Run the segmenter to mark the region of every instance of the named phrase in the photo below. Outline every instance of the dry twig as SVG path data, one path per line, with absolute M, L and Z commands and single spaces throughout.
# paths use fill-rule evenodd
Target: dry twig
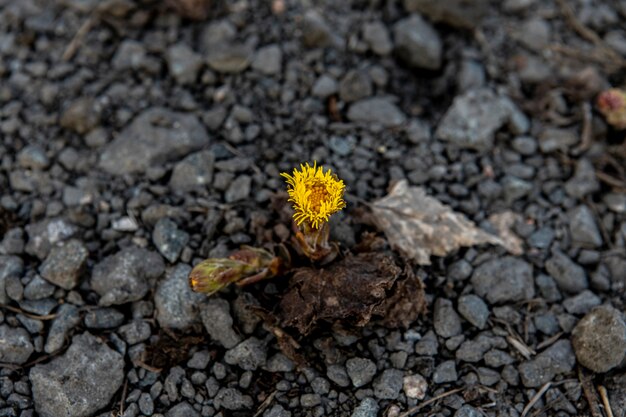
M 580 366 L 578 369 L 579 382 L 580 380 L 583 390 L 583 392 L 588 402 L 590 410 L 592 417 L 603 417 L 599 409 L 597 397 L 592 384 L 591 379 Z
M 522 412 L 520 417 L 525 417 L 532 408 L 539 400 L 547 390 L 551 387 L 552 383 L 550 382 L 546 382 L 540 389 L 531 399 L 527 405 L 524 408 Z
M 592 144 L 592 111 L 591 106 L 587 101 L 582 104 L 583 128 L 582 126 L 581 139 L 580 144 L 572 151 L 574 155 L 579 155 L 589 149 Z
M 437 401 L 446 397 L 457 393 L 463 390 L 463 388 L 458 388 L 445 392 L 426 401 L 414 407 L 399 415 L 398 417 L 408 417 L 412 415 L 418 411 Z
M 29 318 L 36 320 L 40 320 L 44 321 L 49 320 L 56 318 L 56 314 L 50 314 L 41 316 L 25 312 L 25 311 L 19 308 L 7 305 L 0 304 L 0 308 L 3 308 L 10 311 L 14 313 L 20 314 Z
M 607 417 L 614 417 L 606 389 L 604 386 L 601 385 L 597 388 L 599 393 L 602 400 Z
M 258 408 L 256 412 L 253 417 L 257 417 L 261 415 L 269 406 L 272 402 L 274 398 L 277 393 L 277 391 L 276 390 L 269 394 L 268 396 Z
M 78 30 L 73 38 L 66 48 L 61 58 L 65 61 L 70 61 L 82 44 L 84 40 L 87 35 L 93 28 L 97 24 L 98 19 L 93 14 L 88 17 Z

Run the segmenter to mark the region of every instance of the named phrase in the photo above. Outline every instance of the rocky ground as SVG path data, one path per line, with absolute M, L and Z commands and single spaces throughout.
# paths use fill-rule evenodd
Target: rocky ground
M 596 94 L 606 88 L 624 86 L 626 71 L 626 3 L 617 0 L 395 1 L 260 1 L 214 2 L 203 20 L 201 10 L 165 8 L 163 2 L 144 0 L 0 0 L 0 363 L 0 416 L 355 416 L 581 416 L 604 412 L 603 386 L 615 417 L 626 415 L 624 288 L 626 281 L 626 152 L 618 150 L 625 134 L 608 127 L 593 106 Z M 334 217 L 333 236 L 349 251 L 371 227 L 359 220 L 367 202 L 386 195 L 388 186 L 404 178 L 489 231 L 491 214 L 509 211 L 518 215 L 512 231 L 523 240 L 523 254 L 515 256 L 492 244 L 465 248 L 417 269 L 425 280 L 429 311 L 408 328 L 323 326 L 299 343 L 306 364 L 298 365 L 281 352 L 272 331 L 246 307 L 280 291 L 280 283 L 268 282 L 207 297 L 189 291 L 186 278 L 193 265 L 210 256 L 224 256 L 241 245 L 286 241 L 290 231 L 272 201 L 286 192 L 280 173 L 313 159 L 335 170 L 348 186 L 347 209 Z

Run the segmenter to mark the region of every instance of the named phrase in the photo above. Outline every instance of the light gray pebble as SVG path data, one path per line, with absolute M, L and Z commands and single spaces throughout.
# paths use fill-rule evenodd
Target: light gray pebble
M 374 394 L 378 399 L 397 399 L 403 386 L 403 379 L 404 375 L 402 371 L 395 369 L 387 369 L 373 382 Z
M 472 294 L 460 296 L 458 303 L 458 308 L 460 315 L 470 322 L 473 325 L 482 330 L 486 325 L 489 314 L 489 309 L 485 302 L 479 297 Z
M 374 377 L 377 371 L 376 364 L 372 361 L 366 358 L 351 358 L 346 361 L 346 369 L 354 387 L 358 388 L 368 384 Z

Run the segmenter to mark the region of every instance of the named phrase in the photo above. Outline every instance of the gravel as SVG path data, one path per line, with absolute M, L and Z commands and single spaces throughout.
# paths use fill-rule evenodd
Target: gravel
M 201 308 L 201 318 L 207 332 L 211 338 L 227 349 L 234 348 L 243 339 L 232 329 L 233 320 L 231 316 L 229 304 L 227 301 L 217 298 L 210 298 Z
M 77 285 L 89 255 L 88 251 L 80 241 L 73 239 L 58 246 L 53 247 L 42 265 L 40 269 L 40 273 L 43 278 L 56 285 L 68 290 L 72 289 Z
M 462 332 L 461 320 L 454 308 L 451 301 L 446 299 L 437 299 L 434 306 L 434 314 L 433 323 L 436 333 L 440 336 L 446 338 L 458 335 Z
M 406 121 L 406 117 L 402 112 L 390 99 L 383 97 L 373 97 L 358 101 L 351 105 L 348 111 L 347 118 L 354 122 L 378 124 L 387 127 L 392 127 L 401 125 Z
M 262 366 L 266 363 L 266 359 L 267 352 L 262 341 L 254 337 L 252 337 L 243 341 L 236 346 L 226 352 L 223 360 L 230 365 L 236 365 L 244 370 L 253 371 Z
M 377 377 L 373 384 L 374 394 L 377 398 L 394 400 L 398 397 L 403 386 L 403 380 L 404 374 L 402 371 L 395 369 L 385 369 L 381 375 Z
M 168 218 L 161 218 L 156 224 L 152 234 L 152 239 L 156 247 L 163 256 L 171 263 L 175 263 L 179 257 L 183 249 L 189 240 L 189 234 L 184 231 L 180 230 L 176 224 Z
M 430 70 L 436 70 L 440 68 L 442 63 L 443 45 L 438 33 L 430 23 L 417 14 L 412 15 L 399 21 L 394 25 L 393 30 L 395 46 L 395 53 L 404 61 L 412 67 Z
M 567 256 L 559 251 L 554 251 L 551 258 L 546 261 L 545 267 L 550 276 L 554 279 L 561 290 L 570 293 L 577 293 L 585 290 L 588 286 L 588 280 L 584 269 L 579 265 L 578 265 Z
M 32 383 L 33 397 L 35 408 L 41 417 L 45 417 L 90 415 L 106 406 L 114 395 L 122 385 L 124 374 L 124 360 L 120 354 L 112 350 L 92 335 L 87 332 L 74 337 L 70 346 L 64 354 L 43 365 L 37 365 L 30 370 L 29 377 Z
M 489 315 L 489 309 L 485 302 L 479 297 L 473 294 L 469 294 L 460 297 L 458 303 L 458 309 L 461 316 L 479 329 L 484 329 Z
M 13 364 L 23 364 L 29 359 L 34 350 L 34 348 L 29 335 L 27 331 L 22 328 L 14 328 L 4 324 L 0 326 L 0 339 L 3 343 L 0 344 L 0 362 L 3 362 Z
M 159 283 L 154 299 L 158 322 L 161 327 L 175 329 L 184 329 L 199 321 L 198 316 L 203 302 L 207 298 L 202 294 L 196 293 L 192 291 L 188 284 L 188 276 L 192 269 L 188 265 L 178 264 L 167 272 L 166 277 Z
M 508 256 L 501 258 L 497 258 L 486 262 L 477 267 L 474 271 L 471 278 L 471 282 L 477 295 L 485 298 L 491 304 L 529 300 L 535 296 L 533 281 L 533 269 L 531 265 L 521 259 Z
M 346 361 L 346 369 L 354 387 L 361 387 L 370 383 L 377 372 L 376 364 L 371 360 L 364 358 L 351 358 Z

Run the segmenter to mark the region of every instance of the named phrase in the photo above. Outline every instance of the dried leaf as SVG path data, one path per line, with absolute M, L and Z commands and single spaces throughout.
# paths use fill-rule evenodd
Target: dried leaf
M 510 253 L 518 256 L 523 254 L 523 240 L 514 233 L 512 229 L 515 224 L 523 219 L 520 214 L 508 210 L 503 212 L 494 214 L 491 215 L 488 220 L 496 229 L 502 241 L 501 243 L 507 250 Z
M 404 279 L 398 280 L 396 288 L 393 294 L 386 298 L 382 304 L 376 308 L 375 313 L 383 317 L 382 324 L 391 328 L 402 327 L 407 328 L 421 315 L 426 313 L 427 306 L 425 296 L 424 285 L 420 277 L 413 273 L 412 268 L 405 268 L 404 274 L 408 277 Z
M 380 305 L 388 296 L 388 292 L 402 273 L 401 268 L 397 266 L 391 257 L 380 253 L 364 253 L 355 256 L 351 255 L 334 262 L 324 269 L 318 269 L 306 267 L 297 269 L 290 282 L 290 286 L 280 302 L 280 316 L 283 327 L 294 327 L 303 335 L 310 333 L 316 326 L 319 321 L 335 322 L 337 320 L 344 320 L 358 326 L 362 326 L 368 323 L 374 313 L 381 311 Z
M 487 243 L 494 244 L 504 244 L 500 238 L 478 228 L 462 214 L 453 212 L 450 207 L 427 195 L 424 189 L 420 187 L 409 187 L 405 179 L 395 184 L 388 195 L 376 201 L 372 205 L 375 220 L 379 228 L 383 230 L 392 247 L 398 250 L 408 259 L 422 265 L 430 265 L 430 255 L 443 257 L 463 246 L 469 246 Z

